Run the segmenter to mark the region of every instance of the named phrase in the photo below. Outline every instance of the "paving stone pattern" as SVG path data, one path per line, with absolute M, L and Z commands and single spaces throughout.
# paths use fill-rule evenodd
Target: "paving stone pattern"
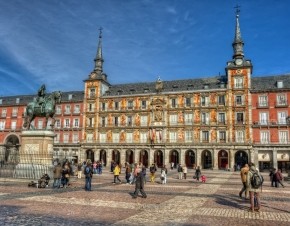
M 262 201 L 261 213 L 248 213 L 249 201 L 239 198 L 238 194 L 242 186 L 240 179 L 239 172 L 233 172 L 214 170 L 202 170 L 208 179 L 206 183 L 197 182 L 191 178 L 195 171 L 189 170 L 187 180 L 179 180 L 176 170 L 169 171 L 167 179 L 168 183 L 164 185 L 160 183 L 159 174 L 155 183 L 146 182 L 145 189 L 148 196 L 146 199 L 139 197 L 133 200 L 134 185 L 124 184 L 113 184 L 113 175 L 105 170 L 102 175 L 93 175 L 92 191 L 88 192 L 84 190 L 84 179 L 71 178 L 71 184 L 68 188 L 54 189 L 50 188 L 40 189 L 27 186 L 29 181 L 0 178 L 0 225 L 126 225 L 182 225 L 187 226 L 192 225 L 207 226 L 266 225 L 290 225 L 290 183 L 284 182 L 286 187 L 275 188 L 270 186 L 268 172 L 263 173 L 266 180 L 263 186 L 261 195 Z M 121 179 L 124 179 L 124 174 L 121 174 Z

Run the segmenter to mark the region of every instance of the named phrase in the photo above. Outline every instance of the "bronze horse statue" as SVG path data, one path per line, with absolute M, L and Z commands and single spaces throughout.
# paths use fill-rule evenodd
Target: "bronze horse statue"
M 61 102 L 61 98 L 62 94 L 60 91 L 56 91 L 52 93 L 51 94 L 51 95 L 45 97 L 43 103 L 40 104 L 36 99 L 35 101 L 28 103 L 28 104 L 26 108 L 26 114 L 24 122 L 23 127 L 29 130 L 31 126 L 31 122 L 36 118 L 34 117 L 45 117 L 46 119 L 45 123 L 44 124 L 44 128 L 48 127 L 47 126 L 48 118 L 50 117 L 52 118 L 51 127 L 52 128 L 54 127 L 55 121 L 54 115 L 55 113 L 55 108 L 56 104 Z

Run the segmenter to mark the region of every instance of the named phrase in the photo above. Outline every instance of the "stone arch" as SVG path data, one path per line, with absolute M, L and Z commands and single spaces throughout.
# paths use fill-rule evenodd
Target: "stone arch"
M 179 152 L 176 150 L 171 150 L 170 153 L 169 160 L 171 164 L 173 162 L 174 163 L 174 167 L 176 167 L 180 162 Z
M 102 149 L 101 151 L 100 149 L 99 158 L 99 159 L 103 164 L 105 167 L 107 164 L 107 154 L 106 150 Z
M 121 164 L 120 153 L 120 151 L 115 149 L 112 151 L 112 159 L 111 157 L 112 161 L 113 161 L 119 164 Z
M 20 141 L 19 137 L 15 134 L 9 134 L 6 138 L 4 144 L 4 152 L 2 156 L 1 154 L 1 162 L 8 163 L 17 164 L 19 161 L 19 153 Z
M 130 164 L 134 163 L 134 154 L 133 150 L 128 149 L 127 151 L 126 149 L 126 154 L 125 161 Z
M 186 151 L 185 154 L 185 165 L 190 168 L 191 168 L 192 166 L 193 168 L 196 163 L 196 156 L 194 151 L 190 149 Z
M 149 154 L 147 150 L 146 149 L 142 149 L 144 150 L 141 150 L 139 158 L 139 162 L 141 162 L 146 168 L 149 167 Z
M 93 163 L 95 161 L 94 156 L 94 151 L 92 149 L 88 149 L 87 151 L 86 149 L 86 158 L 87 160 L 90 159 Z
M 235 154 L 235 162 L 236 170 L 240 170 L 247 162 L 248 164 L 248 155 L 246 151 L 242 150 L 238 150 Z
M 154 153 L 154 163 L 156 163 L 157 167 L 162 167 L 164 164 L 164 155 L 162 150 L 156 150 Z
M 211 151 L 207 150 L 204 150 L 202 153 L 201 158 L 201 162 L 203 170 L 204 169 L 211 169 L 212 167 L 212 155 Z
M 218 168 L 221 169 L 228 169 L 229 165 L 228 152 L 225 150 L 220 150 L 218 153 Z

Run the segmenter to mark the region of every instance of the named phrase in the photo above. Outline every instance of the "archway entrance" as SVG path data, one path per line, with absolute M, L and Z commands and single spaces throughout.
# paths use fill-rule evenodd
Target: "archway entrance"
M 130 164 L 132 164 L 134 161 L 134 155 L 132 150 L 127 150 L 126 153 L 126 162 Z
M 244 151 L 240 151 L 242 150 L 238 151 L 237 151 L 235 155 L 235 160 L 236 170 L 240 170 L 244 165 L 248 163 L 248 154 Z
M 146 150 L 142 150 L 140 153 L 139 160 L 146 168 L 149 166 L 148 156 L 148 152 Z
M 156 151 L 155 150 L 154 157 L 154 163 L 156 163 L 157 167 L 163 167 L 164 163 L 163 162 L 163 152 L 160 150 Z
M 218 168 L 221 169 L 228 169 L 228 153 L 224 150 L 220 150 L 218 153 Z
M 105 150 L 101 150 L 100 153 L 99 159 L 103 164 L 105 167 L 107 164 L 107 154 Z
M 195 154 L 193 150 L 188 150 L 187 152 L 186 150 L 185 157 L 185 162 L 186 166 L 192 168 L 190 167 L 194 167 L 196 160 L 195 162 L 196 157 L 195 159 Z
M 114 161 L 116 163 L 121 164 L 120 159 L 120 152 L 117 150 L 113 150 L 112 155 L 112 161 Z
M 4 155 L 2 156 L 0 156 L 1 160 L 1 165 L 4 164 L 11 164 L 15 165 L 18 164 L 19 160 L 19 146 L 20 146 L 18 137 L 15 135 L 9 135 L 6 140 L 4 145 L 5 149 Z M 28 159 L 32 156 L 27 156 Z
M 203 169 L 211 169 L 212 167 L 212 155 L 210 151 L 206 150 L 202 152 L 202 162 L 203 166 L 202 164 Z
M 177 150 L 173 150 L 172 152 L 171 150 L 170 157 L 170 163 L 174 162 L 172 163 L 174 163 L 174 167 L 176 167 L 179 163 L 179 154 Z
M 92 161 L 90 162 L 94 162 L 95 161 L 94 156 L 94 152 L 90 149 L 89 148 L 86 152 L 87 161 L 89 159 Z

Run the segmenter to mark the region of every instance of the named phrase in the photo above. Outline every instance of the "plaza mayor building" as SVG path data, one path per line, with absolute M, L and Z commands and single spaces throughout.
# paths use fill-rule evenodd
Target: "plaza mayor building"
M 107 166 L 113 161 L 121 163 L 128 163 L 141 162 L 147 166 L 155 162 L 159 167 L 172 163 L 186 165 L 190 167 L 199 166 L 203 169 L 231 169 L 249 162 L 253 162 L 262 170 L 274 167 L 284 170 L 290 170 L 289 114 L 290 86 L 290 74 L 259 77 L 252 77 L 253 64 L 244 54 L 238 14 L 237 13 L 233 44 L 233 54 L 225 67 L 225 75 L 220 75 L 215 77 L 166 81 L 159 78 L 151 82 L 123 84 L 112 84 L 105 73 L 102 52 L 102 34 L 100 30 L 98 46 L 93 70 L 84 81 L 84 91 L 64 92 L 61 103 L 56 106 L 55 138 L 53 155 L 54 159 L 70 159 L 76 162 L 82 162 L 88 159 L 95 161 L 102 161 Z M 21 145 L 21 134 L 25 109 L 28 102 L 33 100 L 37 95 L 25 95 L 9 97 L 0 97 L 0 148 L 2 165 L 14 159 L 10 156 L 16 155 Z M 43 119 L 37 117 L 32 124 L 37 129 L 43 129 Z

